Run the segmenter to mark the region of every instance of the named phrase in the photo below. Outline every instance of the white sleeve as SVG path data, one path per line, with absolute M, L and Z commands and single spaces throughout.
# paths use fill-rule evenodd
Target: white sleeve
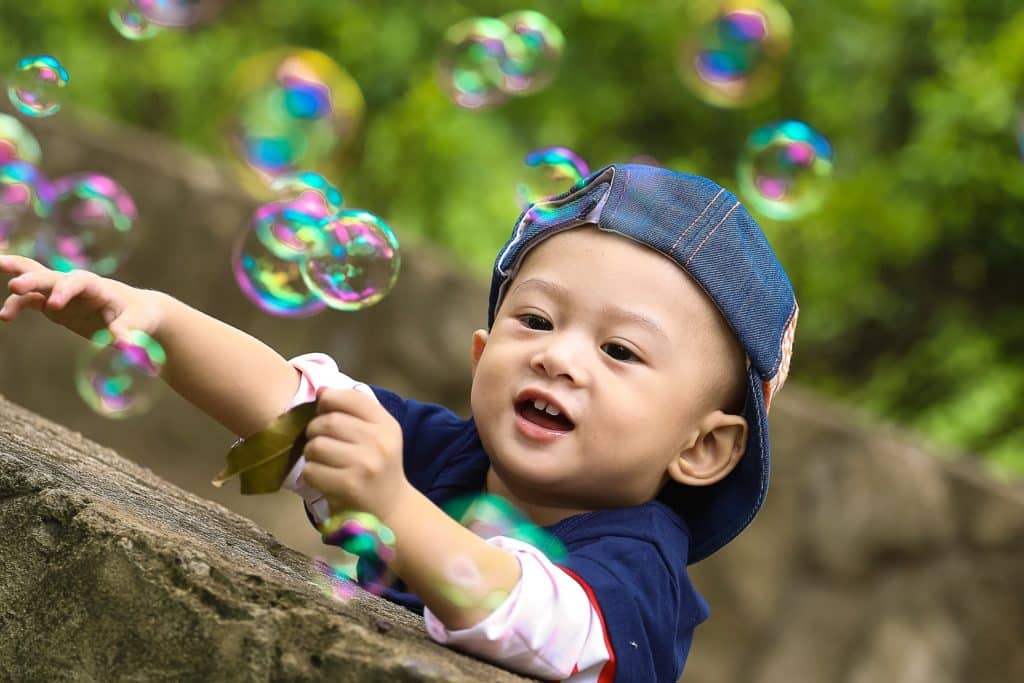
M 300 384 L 285 411 L 299 404 L 316 400 L 317 391 L 322 387 L 353 389 L 376 398 L 371 388 L 364 383 L 358 382 L 339 371 L 336 362 L 328 355 L 321 353 L 309 353 L 292 358 L 288 362 L 300 371 Z M 282 488 L 293 491 L 303 498 L 307 508 L 318 523 L 324 521 L 329 515 L 328 505 L 322 494 L 308 485 L 301 477 L 305 464 L 304 455 L 300 457 L 283 481 Z
M 496 536 L 486 541 L 512 553 L 520 562 L 521 578 L 505 601 L 481 622 L 467 629 L 449 631 L 428 608 L 424 609 L 425 624 L 429 634 L 436 642 L 457 648 L 515 671 L 536 677 L 582 683 L 596 683 L 602 670 L 611 658 L 605 635 L 602 616 L 580 584 L 533 546 L 508 537 Z

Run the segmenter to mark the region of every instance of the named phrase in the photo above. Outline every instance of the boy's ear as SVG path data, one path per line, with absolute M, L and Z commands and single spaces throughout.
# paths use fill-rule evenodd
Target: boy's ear
M 730 473 L 745 453 L 749 425 L 743 416 L 716 411 L 706 418 L 696 439 L 692 445 L 684 449 L 669 464 L 667 474 L 678 483 L 693 486 L 705 486 L 716 483 Z
M 472 334 L 471 351 L 471 363 L 472 373 L 475 374 L 476 368 L 485 346 L 489 334 L 487 330 L 479 329 Z

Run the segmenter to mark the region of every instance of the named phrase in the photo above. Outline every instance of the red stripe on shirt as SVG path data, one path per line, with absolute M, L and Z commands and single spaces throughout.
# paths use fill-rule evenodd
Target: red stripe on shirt
M 561 565 L 556 565 L 568 575 L 581 585 L 587 595 L 592 607 L 597 614 L 599 618 L 605 643 L 609 656 L 608 660 L 602 668 L 598 678 L 598 683 L 613 683 L 616 671 L 616 661 L 609 634 L 605 624 L 605 620 L 599 604 L 591 587 L 577 574 L 571 570 Z

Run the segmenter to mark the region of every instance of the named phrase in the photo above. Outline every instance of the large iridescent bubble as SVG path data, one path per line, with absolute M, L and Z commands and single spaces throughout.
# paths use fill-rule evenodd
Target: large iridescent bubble
M 715 13 L 701 22 L 696 32 L 681 44 L 677 66 L 682 80 L 697 96 L 710 104 L 722 107 L 738 107 L 750 105 L 769 95 L 776 88 L 782 69 L 782 64 L 790 48 L 792 25 L 787 9 L 774 0 L 726 0 L 719 5 Z
M 739 189 L 747 204 L 769 217 L 781 220 L 796 219 L 818 208 L 822 202 L 827 190 L 833 167 L 832 148 L 826 138 L 806 123 L 794 119 L 761 126 L 752 132 L 746 141 L 737 169 Z
M 15 161 L 22 161 L 36 166 L 41 158 L 41 150 L 38 142 L 34 135 L 28 130 L 20 120 L 7 114 L 0 113 L 0 166 Z
M 132 199 L 122 186 L 108 176 L 92 173 L 82 173 L 56 179 L 53 184 L 56 194 L 49 226 L 43 231 L 39 248 L 41 257 L 55 270 L 66 272 L 75 269 L 86 269 L 101 275 L 112 274 L 137 243 L 136 232 L 133 227 L 137 218 L 137 209 Z
M 517 185 L 516 192 L 519 203 L 522 208 L 534 203 L 568 191 L 574 184 L 590 174 L 589 165 L 577 154 L 567 147 L 546 147 L 527 153 L 524 162 L 526 167 L 522 179 Z
M 126 339 L 115 340 L 109 330 L 101 329 L 93 335 L 90 345 L 79 354 L 75 379 L 76 387 L 83 400 L 96 412 L 105 417 L 120 419 L 138 415 L 147 411 L 163 390 L 159 376 L 166 361 L 165 352 L 158 342 L 142 331 L 136 330 L 129 332 Z
M 122 37 L 134 41 L 146 40 L 162 33 L 162 28 L 148 19 L 139 8 L 136 0 L 117 0 L 115 6 L 111 8 L 108 15 L 111 23 L 115 29 Z
M 485 109 L 499 105 L 511 95 L 529 95 L 548 85 L 553 78 L 564 47 L 564 36 L 557 26 L 544 15 L 534 11 L 521 11 L 508 14 L 501 18 L 479 17 L 464 20 L 450 27 L 446 33 L 438 56 L 438 77 L 442 87 L 456 104 L 467 109 Z
M 256 228 L 257 217 L 236 238 L 232 255 L 233 273 L 241 291 L 258 307 L 271 315 L 294 318 L 311 316 L 325 309 L 326 305 L 312 292 L 304 282 L 299 261 L 282 259 L 274 254 L 258 236 Z
M 20 112 L 30 117 L 44 117 L 52 115 L 59 111 L 65 88 L 69 79 L 69 74 L 56 58 L 47 55 L 25 57 L 19 60 L 9 78 L 7 92 L 11 101 Z
M 56 193 L 54 187 L 35 166 L 23 161 L 16 161 L 0 166 L 0 253 L 10 253 L 33 257 L 37 256 L 38 243 L 52 211 Z
M 255 196 L 270 197 L 269 185 L 275 178 L 304 169 L 322 170 L 329 160 L 352 141 L 361 121 L 365 105 L 360 88 L 347 72 L 325 54 L 314 50 L 296 48 L 273 51 L 246 60 L 236 69 L 230 88 L 234 95 L 226 130 L 229 151 L 244 187 Z
M 400 268 L 399 244 L 396 235 L 380 218 L 364 210 L 350 209 L 341 211 L 325 220 L 321 226 L 328 239 L 326 250 L 302 261 L 301 271 L 304 282 L 321 300 L 334 309 L 349 311 L 362 309 L 376 303 L 389 293 L 397 279 Z

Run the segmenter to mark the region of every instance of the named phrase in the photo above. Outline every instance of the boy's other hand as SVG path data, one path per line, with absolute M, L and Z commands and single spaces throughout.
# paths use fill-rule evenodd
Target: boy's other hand
M 39 311 L 52 321 L 88 339 L 99 329 L 107 327 L 116 339 L 126 340 L 129 331 L 140 330 L 154 336 L 160 321 L 160 310 L 156 296 L 158 292 L 138 289 L 118 281 L 106 278 L 85 270 L 75 270 L 66 273 L 53 270 L 30 258 L 16 255 L 0 255 L 0 272 L 13 275 L 7 285 L 11 293 L 0 308 L 0 322 L 12 322 L 21 311 L 29 309 Z
M 401 427 L 391 414 L 372 397 L 355 390 L 324 388 L 317 393 L 317 414 L 309 423 L 306 430 L 307 442 L 303 453 L 306 459 L 303 477 L 307 484 L 324 493 L 332 515 L 345 510 L 356 510 L 372 513 L 384 522 L 409 485 L 402 466 L 403 437 Z

